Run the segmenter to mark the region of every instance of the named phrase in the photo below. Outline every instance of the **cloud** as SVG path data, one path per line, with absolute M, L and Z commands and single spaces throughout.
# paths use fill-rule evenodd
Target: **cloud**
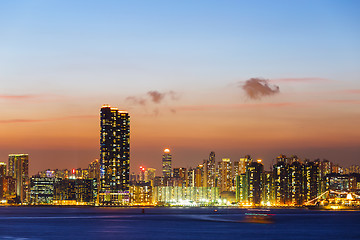
M 4 95 L 0 95 L 0 99 L 11 100 L 17 100 L 30 99 L 38 97 L 35 95 L 8 95 L 2 94 Z
M 224 104 L 202 105 L 196 105 L 180 106 L 173 110 L 186 111 L 210 111 L 229 110 L 244 109 L 265 108 L 276 108 L 289 107 L 302 106 L 306 105 L 306 103 L 284 102 L 280 102 L 276 103 L 255 103 L 233 104 Z
M 243 84 L 241 84 L 241 87 L 245 92 L 248 97 L 252 99 L 261 99 L 262 97 L 274 95 L 279 93 L 280 91 L 279 86 L 275 85 L 269 84 L 269 80 L 257 78 L 252 78 L 248 80 Z
M 161 92 L 154 90 L 152 91 L 148 91 L 145 95 L 141 96 L 130 96 L 125 99 L 127 101 L 134 105 L 139 105 L 143 106 L 147 105 L 148 102 L 153 102 L 151 103 L 159 104 L 163 102 L 166 98 L 170 98 L 170 100 L 175 101 L 179 100 L 181 98 L 180 97 L 179 93 L 175 92 L 175 91 Z
M 145 106 L 146 104 L 146 99 L 142 98 L 143 97 L 130 96 L 128 97 L 124 100 L 131 102 L 132 104 Z
M 150 96 L 152 102 L 157 103 L 157 104 L 161 102 L 165 97 L 167 93 L 161 93 L 157 91 L 151 91 L 147 92 L 147 95 Z
M 21 123 L 32 123 L 41 122 L 58 121 L 74 119 L 81 119 L 96 118 L 99 116 L 95 115 L 79 115 L 77 116 L 70 116 L 57 118 L 53 118 L 35 119 L 12 119 L 0 120 L 0 124 L 4 124 Z
M 172 91 L 170 91 L 166 94 L 168 94 L 172 100 L 176 101 L 180 99 L 180 94 L 176 92 Z
M 163 108 L 167 109 L 172 113 L 176 113 L 175 109 L 168 105 L 166 100 L 174 101 L 178 101 L 180 98 L 180 94 L 174 91 L 170 90 L 171 91 L 162 92 L 154 90 L 145 93 L 139 96 L 129 96 L 124 99 L 132 105 L 145 107 L 142 109 L 147 112 L 151 112 L 153 116 L 157 116 L 162 113 L 161 112 Z M 158 105 L 162 106 L 160 109 L 155 106 L 160 106 Z
M 275 83 L 287 82 L 304 83 L 308 83 L 325 82 L 331 82 L 332 80 L 324 78 L 312 77 L 306 77 L 302 78 L 285 78 L 273 79 L 269 80 L 270 82 Z

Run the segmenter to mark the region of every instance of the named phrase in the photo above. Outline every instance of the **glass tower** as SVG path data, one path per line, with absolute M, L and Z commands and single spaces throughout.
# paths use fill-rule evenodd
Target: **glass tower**
M 27 203 L 28 201 L 29 180 L 28 167 L 28 160 L 29 162 L 28 154 L 10 154 L 9 157 L 9 164 L 8 175 L 13 178 L 16 179 L 16 193 L 19 203 Z
M 171 177 L 172 169 L 172 155 L 170 153 L 170 149 L 165 149 L 164 152 L 162 159 L 162 169 L 163 177 L 165 178 L 169 178 Z
M 105 104 L 101 109 L 100 114 L 100 124 L 101 128 L 100 135 L 100 194 L 100 203 L 107 204 L 123 204 L 126 200 L 126 194 L 129 190 L 130 153 L 130 118 L 127 111 L 121 111 L 116 108 L 111 107 Z

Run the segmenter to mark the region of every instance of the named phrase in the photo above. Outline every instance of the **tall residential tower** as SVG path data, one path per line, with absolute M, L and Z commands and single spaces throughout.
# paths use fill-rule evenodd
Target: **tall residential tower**
M 16 180 L 16 195 L 18 199 L 19 203 L 27 203 L 28 201 L 29 179 L 28 169 L 28 165 L 29 161 L 28 154 L 10 154 L 9 157 L 9 162 L 8 175 Z
M 111 107 L 105 104 L 101 109 L 100 114 L 100 127 L 101 125 L 100 137 L 100 204 L 125 204 L 128 200 L 129 182 L 130 160 L 130 118 L 127 111 L 121 111 L 116 108 Z
M 169 150 L 168 148 L 164 150 L 164 153 L 162 157 L 162 171 L 164 179 L 169 179 L 171 177 L 172 169 L 172 155 L 170 153 L 170 148 Z

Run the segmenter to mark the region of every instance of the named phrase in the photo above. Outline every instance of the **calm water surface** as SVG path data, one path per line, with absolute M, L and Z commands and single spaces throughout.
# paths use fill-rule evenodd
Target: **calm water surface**
M 245 213 L 254 212 L 250 210 L 233 208 L 146 208 L 143 214 L 141 208 L 68 208 L 46 207 L 0 207 L 0 239 L 280 239 L 360 239 L 360 211 L 320 211 L 301 209 L 273 209 L 265 213 L 273 214 L 273 223 L 267 224 L 244 222 Z

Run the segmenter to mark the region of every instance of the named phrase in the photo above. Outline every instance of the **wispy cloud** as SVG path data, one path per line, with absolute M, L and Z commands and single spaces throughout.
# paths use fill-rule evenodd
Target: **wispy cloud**
M 269 81 L 273 83 L 284 83 L 288 82 L 301 83 L 310 83 L 327 82 L 332 82 L 332 80 L 324 78 L 314 77 L 306 77 L 302 78 L 286 78 L 270 79 Z
M 174 91 L 160 92 L 161 91 L 152 90 L 141 96 L 128 96 L 125 100 L 134 105 L 139 105 L 144 106 L 150 103 L 160 104 L 161 103 L 167 98 L 171 100 L 172 101 L 176 101 L 180 99 L 180 94 Z
M 258 78 L 252 78 L 244 82 L 240 82 L 240 86 L 245 92 L 247 96 L 251 99 L 261 99 L 262 97 L 274 95 L 279 93 L 281 91 L 280 90 L 279 86 L 275 85 L 269 83 L 269 80 Z
M 145 106 L 147 101 L 147 100 L 141 97 L 131 96 L 130 96 L 125 99 L 125 100 L 135 105 L 140 105 Z
M 182 111 L 210 111 L 215 110 L 213 111 L 226 110 L 236 109 L 257 108 L 273 108 L 290 107 L 304 105 L 304 103 L 284 102 L 279 102 L 277 103 L 254 103 L 234 104 L 223 104 L 203 105 L 196 105 L 180 106 L 175 108 L 175 110 Z
M 147 112 L 151 112 L 153 116 L 157 116 L 161 113 L 160 109 L 168 109 L 172 113 L 176 113 L 175 109 L 168 106 L 167 105 L 169 101 L 166 100 L 174 101 L 178 101 L 180 98 L 180 94 L 176 92 L 171 90 L 172 91 L 159 92 L 161 91 L 151 90 L 153 91 L 149 91 L 142 95 L 138 96 L 129 96 L 125 98 L 125 102 L 126 100 L 130 105 L 139 106 L 143 107 Z M 163 107 L 159 108 L 159 105 Z
M 167 93 L 163 93 L 156 91 L 151 91 L 147 92 L 147 95 L 150 97 L 151 101 L 158 104 L 159 103 L 165 98 L 166 94 Z
M 9 100 L 20 100 L 33 99 L 38 97 L 38 95 L 11 95 L 1 94 L 0 97 L 0 99 Z
M 77 116 L 70 116 L 55 118 L 49 118 L 31 119 L 6 119 L 0 120 L 0 124 L 4 124 L 21 123 L 32 123 L 43 122 L 58 121 L 76 119 L 83 119 L 94 118 L 98 118 L 98 116 L 96 115 L 79 115 Z

